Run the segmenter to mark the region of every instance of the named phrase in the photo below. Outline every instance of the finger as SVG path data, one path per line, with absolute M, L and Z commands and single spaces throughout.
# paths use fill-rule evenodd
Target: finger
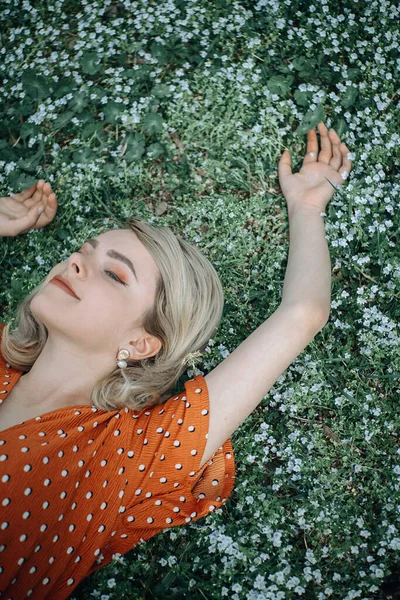
M 335 130 L 331 129 L 329 132 L 329 136 L 332 144 L 332 148 L 333 156 L 330 162 L 330 166 L 337 170 L 341 167 L 342 163 L 342 153 L 340 149 L 341 140 Z
M 44 206 L 37 205 L 32 207 L 26 215 L 17 219 L 10 220 L 8 229 L 11 236 L 16 236 L 21 233 L 24 233 L 28 231 L 33 228 L 40 216 L 44 209 Z
M 291 158 L 289 150 L 285 150 L 282 155 L 280 160 L 278 164 L 278 168 L 279 180 L 281 181 L 288 176 L 292 175 L 291 162 Z
M 319 162 L 322 162 L 329 165 L 332 155 L 331 142 L 328 134 L 328 130 L 323 122 L 321 122 L 317 126 L 320 134 L 321 146 L 321 150 L 318 158 Z
M 339 169 L 339 173 L 341 174 L 343 180 L 347 179 L 350 172 L 352 168 L 352 161 L 348 158 L 349 150 L 345 144 L 341 142 L 340 148 L 342 155 L 343 164 L 342 165 Z
M 53 193 L 51 186 L 47 181 L 43 186 L 43 193 L 48 196 Z
M 54 218 L 56 214 L 58 205 L 56 196 L 53 191 L 49 196 L 43 212 L 34 227 L 36 229 L 42 228 L 51 222 Z
M 307 134 L 307 153 L 303 161 L 303 165 L 312 162 L 316 162 L 318 157 L 318 141 L 315 129 L 310 129 Z
M 19 202 L 23 202 L 27 199 L 31 197 L 36 189 L 37 184 L 35 183 L 29 188 L 19 193 L 17 193 L 13 195 L 11 195 L 13 199 Z

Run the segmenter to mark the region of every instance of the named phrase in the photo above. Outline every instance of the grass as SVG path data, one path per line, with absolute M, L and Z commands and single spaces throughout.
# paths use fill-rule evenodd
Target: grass
M 18 302 L 59 262 L 89 237 L 134 214 L 154 224 L 165 224 L 199 247 L 216 266 L 227 297 L 222 323 L 198 369 L 208 373 L 276 309 L 280 302 L 288 254 L 289 232 L 286 205 L 278 184 L 277 163 L 285 146 L 291 150 L 294 172 L 300 168 L 305 149 L 305 132 L 322 120 L 336 130 L 355 156 L 350 182 L 329 202 L 325 223 L 332 264 L 331 320 L 278 380 L 256 410 L 232 436 L 237 465 L 237 486 L 226 505 L 198 522 L 164 532 L 111 563 L 82 582 L 70 598 L 131 599 L 253 600 L 398 598 L 400 593 L 400 551 L 399 275 L 399 122 L 398 77 L 399 53 L 398 6 L 383 2 L 352 3 L 283 1 L 162 0 L 129 2 L 59 0 L 49 4 L 26 0 L 23 4 L 5 1 L 1 16 L 0 186 L 3 194 L 21 189 L 40 177 L 49 180 L 59 197 L 56 220 L 44 229 L 1 241 L 0 302 L 3 322 L 13 319 Z

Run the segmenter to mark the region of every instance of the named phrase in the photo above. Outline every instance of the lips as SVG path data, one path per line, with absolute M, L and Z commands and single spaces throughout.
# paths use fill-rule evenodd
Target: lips
M 68 280 L 60 275 L 56 275 L 50 282 L 60 287 L 65 291 L 74 297 L 78 299 L 80 299 L 79 298 L 72 287 L 72 286 Z

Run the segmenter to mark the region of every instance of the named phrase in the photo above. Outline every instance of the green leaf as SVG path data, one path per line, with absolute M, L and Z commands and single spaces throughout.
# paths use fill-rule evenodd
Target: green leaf
M 298 71 L 301 78 L 305 78 L 309 77 L 314 74 L 315 68 L 315 60 L 304 56 L 300 56 L 295 58 L 292 62 L 293 67 Z
M 133 162 L 139 160 L 144 153 L 145 149 L 145 141 L 143 135 L 139 133 L 131 134 L 127 137 L 125 141 L 127 145 L 126 153 L 122 156 L 128 163 Z
M 64 113 L 54 121 L 54 129 L 60 129 L 67 125 L 73 117 L 74 116 L 74 112 L 72 111 L 68 111 Z
M 0 152 L 0 160 L 7 162 L 12 162 L 16 161 L 18 157 L 14 150 L 9 146 L 7 144 Z
M 27 68 L 24 72 L 21 78 L 25 93 L 30 97 L 36 99 L 42 99 L 46 98 L 52 94 L 52 88 L 48 84 L 46 80 L 43 76 L 39 75 L 32 70 Z
M 143 120 L 143 128 L 146 132 L 150 134 L 161 133 L 163 130 L 163 121 L 162 117 L 156 113 L 152 113 L 147 115 Z
M 273 75 L 275 76 L 270 77 L 267 82 L 267 86 L 269 90 L 272 94 L 285 95 L 289 93 L 291 88 L 291 84 L 292 84 L 294 80 L 294 76 L 292 75 L 286 77 L 278 75 L 279 76 Z
M 152 56 L 158 59 L 158 61 L 159 65 L 163 66 L 167 61 L 167 51 L 165 47 L 161 44 L 154 41 L 153 41 L 151 45 L 150 49 Z
M 17 162 L 17 166 L 28 171 L 32 171 L 36 169 L 44 153 L 44 146 L 43 142 L 42 142 L 37 152 L 29 158 L 23 159 L 22 158 Z
M 101 133 L 103 132 L 103 124 L 100 122 L 91 122 L 84 126 L 84 127 L 81 134 L 84 139 L 90 137 L 96 133 L 100 134 Z
M 80 149 L 74 152 L 73 155 L 73 162 L 76 164 L 86 164 L 94 161 L 96 157 L 96 155 L 90 148 L 86 147 L 87 148 Z
M 57 237 L 61 240 L 63 241 L 68 239 L 70 236 L 70 232 L 63 228 L 60 228 L 56 233 Z
M 297 89 L 296 89 L 294 93 L 294 97 L 297 104 L 297 105 L 301 106 L 305 106 L 309 105 L 312 96 L 312 92 L 306 91 L 301 91 Z
M 8 177 L 9 182 L 11 187 L 15 190 L 21 190 L 29 188 L 32 185 L 37 182 L 37 178 L 33 176 L 23 172 L 21 172 L 17 169 L 16 169 L 10 173 Z
M 352 86 L 348 87 L 345 93 L 342 97 L 340 103 L 341 101 L 341 105 L 345 108 L 348 108 L 354 104 L 358 96 L 358 91 L 356 87 Z
M 157 97 L 158 98 L 164 98 L 170 95 L 169 86 L 165 84 L 159 84 L 154 87 L 152 91 L 153 95 Z
M 115 163 L 108 163 L 103 166 L 103 173 L 107 176 L 111 177 L 116 175 L 116 167 Z
M 115 125 L 119 119 L 120 115 L 125 111 L 125 105 L 121 103 L 117 103 L 113 101 L 107 103 L 103 110 L 105 117 L 106 122 L 110 124 Z
M 160 156 L 165 153 L 165 148 L 164 144 L 158 143 L 154 143 L 150 145 L 149 145 L 147 149 L 147 155 L 152 159 L 156 159 Z
M 81 92 L 77 92 L 70 101 L 69 104 L 69 108 L 75 112 L 73 113 L 79 113 L 88 105 L 89 101 L 89 100 L 85 93 Z
M 26 139 L 28 137 L 33 137 L 39 133 L 40 131 L 40 127 L 33 123 L 29 123 L 27 122 L 22 125 L 20 132 L 20 135 L 22 139 Z
M 67 94 L 72 92 L 76 88 L 76 84 L 72 78 L 62 77 L 64 78 L 60 78 L 58 82 L 54 84 L 54 90 L 53 94 L 56 98 L 60 98 L 67 95 Z
M 1 150 L 8 147 L 8 142 L 7 144 L 6 140 L 0 140 L 0 150 Z
M 101 63 L 101 56 L 94 52 L 84 52 L 80 62 L 84 73 L 93 75 L 98 72 L 101 68 L 100 61 Z
M 334 129 L 340 138 L 342 138 L 344 134 L 348 131 L 348 126 L 346 122 L 343 118 L 342 118 L 335 122 L 332 128 Z
M 321 121 L 325 121 L 325 114 L 324 109 L 322 104 L 320 104 L 313 110 L 309 110 L 304 117 L 302 121 L 299 125 L 295 131 L 295 134 L 300 135 L 305 135 L 309 130 L 313 128 Z

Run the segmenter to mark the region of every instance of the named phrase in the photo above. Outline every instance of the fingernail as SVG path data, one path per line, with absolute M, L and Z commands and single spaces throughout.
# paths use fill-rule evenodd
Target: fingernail
M 39 215 L 43 213 L 44 209 L 44 207 L 40 207 L 38 210 L 38 213 Z

